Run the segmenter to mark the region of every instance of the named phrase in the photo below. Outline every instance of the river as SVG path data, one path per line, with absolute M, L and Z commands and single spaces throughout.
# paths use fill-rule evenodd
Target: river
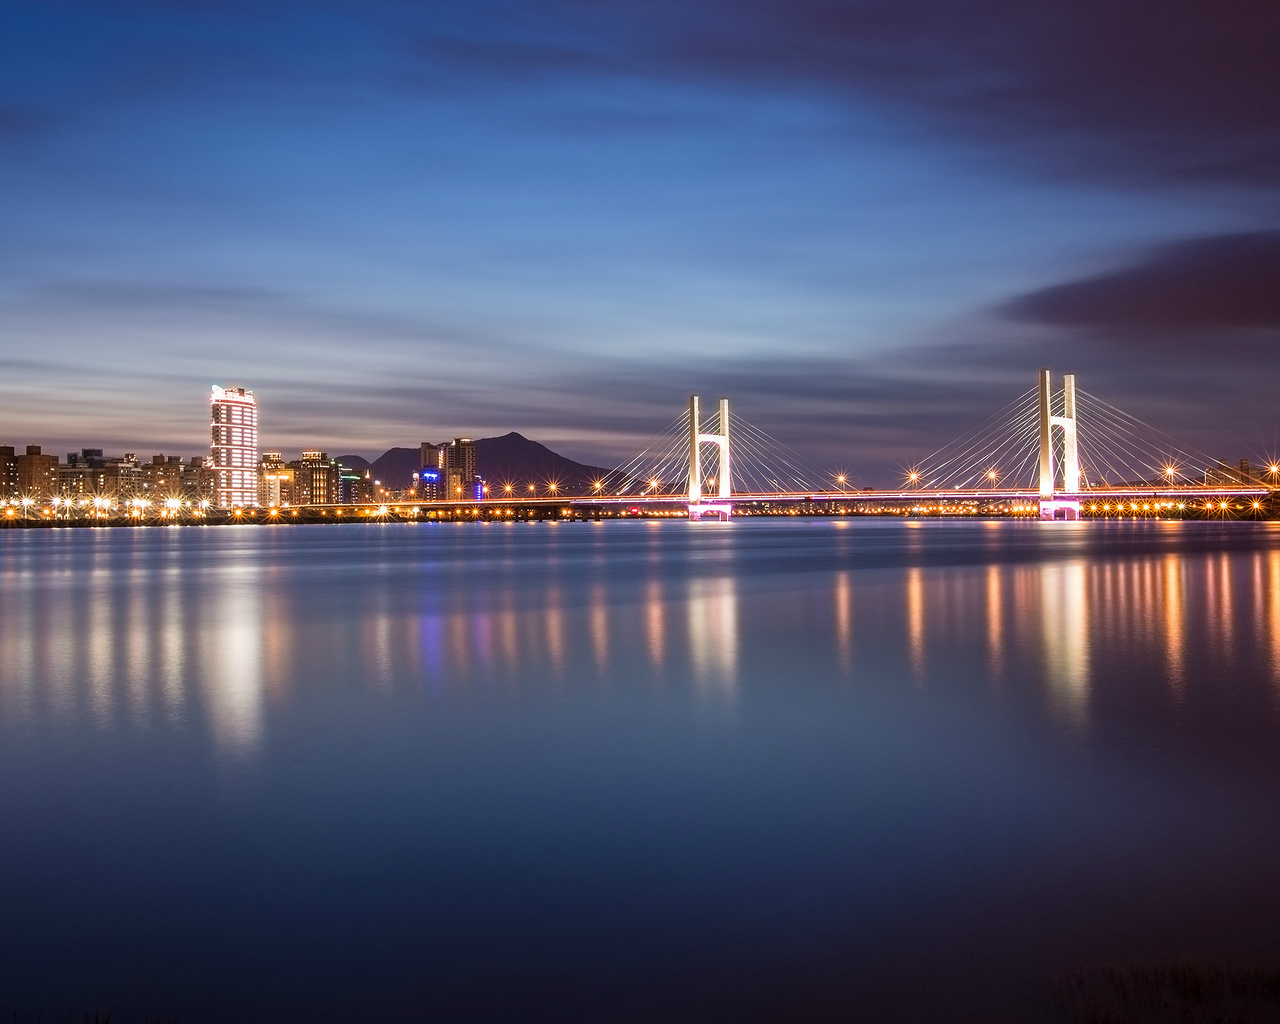
M 1280 523 L 786 519 L 733 521 L 222 527 L 0 532 L 0 1013 L 19 1021 L 99 1014 L 126 1021 L 491 1021 L 1066 1020 L 1056 994 L 1073 971 L 1143 963 L 1277 963 L 1280 935 Z

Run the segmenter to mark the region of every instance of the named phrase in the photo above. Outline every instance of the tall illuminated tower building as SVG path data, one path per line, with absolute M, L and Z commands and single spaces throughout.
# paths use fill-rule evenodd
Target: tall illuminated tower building
M 222 508 L 250 507 L 258 505 L 259 481 L 259 462 L 257 409 L 253 392 L 240 387 L 224 388 L 214 385 L 211 391 L 211 463 L 217 475 L 215 505 Z

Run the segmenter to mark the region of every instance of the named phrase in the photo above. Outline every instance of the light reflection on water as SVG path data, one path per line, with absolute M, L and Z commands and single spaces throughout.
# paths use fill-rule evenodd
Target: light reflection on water
M 311 563 L 290 561 L 288 537 L 244 530 L 225 554 L 207 533 L 198 535 L 207 560 L 184 562 L 181 533 L 162 551 L 147 547 L 151 538 L 98 534 L 70 539 L 10 535 L 0 588 L 0 715 L 9 727 L 41 721 L 66 727 L 83 720 L 97 730 L 183 728 L 199 717 L 220 754 L 236 761 L 252 760 L 266 740 L 268 716 L 310 687 L 339 683 L 385 694 L 421 679 L 429 692 L 506 680 L 629 678 L 640 663 L 661 686 L 687 684 L 698 696 L 733 696 L 745 682 L 742 666 L 781 629 L 803 642 L 805 660 L 857 679 L 856 663 L 881 678 L 896 659 L 906 678 L 935 687 L 969 666 L 994 687 L 1009 679 L 1043 678 L 1046 713 L 1071 731 L 1089 724 L 1097 663 L 1121 652 L 1127 664 L 1159 663 L 1171 705 L 1185 701 L 1193 655 L 1230 667 L 1239 661 L 1243 630 L 1280 688 L 1280 551 L 1174 551 L 1004 560 L 998 534 L 984 533 L 972 565 L 929 564 L 929 531 L 913 524 L 901 549 L 912 565 L 861 565 L 857 526 L 839 538 L 856 542 L 842 565 L 802 574 L 733 572 L 722 548 L 694 551 L 702 562 L 684 563 L 662 550 L 657 531 L 608 559 L 608 531 L 595 533 L 589 559 L 565 544 L 571 527 L 561 527 L 551 548 L 525 547 L 474 572 L 472 548 L 420 561 L 416 546 L 370 566 L 337 562 L 317 590 Z M 812 606 L 796 610 L 799 591 Z
M 0 867 L 0 908 L 21 926 L 0 930 L 0 991 L 63 993 L 69 964 L 145 994 L 167 986 L 150 1019 L 422 1019 L 424 993 L 458 995 L 426 1019 L 522 1019 L 521 1008 L 569 993 L 604 993 L 585 1019 L 617 1019 L 616 1006 L 644 1006 L 635 1019 L 701 1020 L 706 1006 L 726 1006 L 723 1019 L 772 1020 L 749 996 L 781 977 L 828 993 L 881 984 L 883 1014 L 866 1013 L 863 990 L 840 1019 L 952 1020 L 946 988 L 916 1017 L 898 1010 L 922 971 L 944 980 L 957 957 L 1039 971 L 1064 935 L 1083 936 L 1068 967 L 1124 929 L 1183 951 L 1201 940 L 1273 934 L 1280 898 L 1274 875 L 1280 776 L 1280 531 L 1266 524 L 897 523 L 858 521 L 238 528 L 0 532 Z M 487 1016 L 459 1013 L 485 992 L 515 999 Z M 110 950 L 83 943 L 83 922 L 110 921 Z M 202 1000 L 216 989 L 241 1009 L 217 1018 Z M 375 1012 L 365 1002 L 373 990 L 408 994 Z M 1241 887 L 1230 907 L 1221 897 L 1225 878 Z M 1034 1020 L 1024 1012 L 972 1018 Z
M 711 579 L 694 579 L 689 582 L 689 593 L 687 600 L 689 652 L 694 686 L 704 695 L 718 694 L 731 696 L 737 687 L 737 662 L 739 654 L 738 615 L 734 580 L 728 576 Z
M 1089 717 L 1090 679 L 1089 626 L 1086 601 L 1086 565 L 1077 561 L 1046 565 L 1040 569 L 1041 586 L 1040 605 L 1045 677 L 1047 681 L 1055 714 L 1063 721 L 1078 726 L 1085 724 Z
M 249 760 L 256 753 L 262 738 L 264 701 L 263 688 L 264 637 L 273 632 L 264 614 L 260 581 L 261 567 L 250 562 L 240 566 L 221 568 L 214 583 L 218 598 L 210 619 L 202 627 L 202 648 L 206 651 L 200 673 L 203 702 L 208 709 L 213 738 L 224 755 L 236 761 Z M 147 638 L 151 636 L 142 624 L 135 635 Z

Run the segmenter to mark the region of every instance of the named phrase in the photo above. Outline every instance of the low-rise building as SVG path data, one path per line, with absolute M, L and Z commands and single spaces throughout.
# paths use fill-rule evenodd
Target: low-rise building
M 155 501 L 179 500 L 183 499 L 184 485 L 183 479 L 184 469 L 181 456 L 166 456 L 162 454 L 157 454 L 152 457 L 151 462 L 140 467 L 138 496 Z
M 218 474 L 205 457 L 197 456 L 192 458 L 183 466 L 182 481 L 183 499 L 195 505 L 213 505 L 216 500 Z

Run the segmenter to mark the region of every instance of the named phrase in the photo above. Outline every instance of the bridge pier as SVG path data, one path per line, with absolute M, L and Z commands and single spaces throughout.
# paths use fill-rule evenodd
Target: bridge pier
M 690 438 L 688 513 L 690 521 L 699 521 L 705 517 L 713 516 L 720 521 L 728 521 L 732 516 L 731 493 L 731 463 L 729 425 L 729 401 L 726 397 L 719 400 L 719 434 L 702 433 L 700 418 L 700 397 L 692 394 L 689 401 L 689 434 Z M 705 443 L 713 443 L 719 447 L 717 500 L 704 501 L 702 495 L 702 477 L 701 446 Z
M 705 518 L 712 518 L 718 521 L 730 521 L 732 514 L 732 504 L 725 502 L 708 501 L 688 505 L 688 516 L 691 521 L 699 521 Z
M 1075 374 L 1063 374 L 1063 416 L 1052 415 L 1052 377 L 1050 368 L 1041 368 L 1038 375 L 1039 409 L 1039 474 L 1040 516 L 1041 520 L 1079 520 L 1081 505 L 1078 496 L 1081 479 L 1079 458 L 1076 389 Z M 1057 485 L 1053 432 L 1056 427 L 1062 433 L 1062 486 Z
M 1070 498 L 1055 498 L 1045 499 L 1041 498 L 1039 505 L 1039 519 L 1044 520 L 1059 520 L 1074 521 L 1080 519 L 1081 503 L 1078 499 Z

